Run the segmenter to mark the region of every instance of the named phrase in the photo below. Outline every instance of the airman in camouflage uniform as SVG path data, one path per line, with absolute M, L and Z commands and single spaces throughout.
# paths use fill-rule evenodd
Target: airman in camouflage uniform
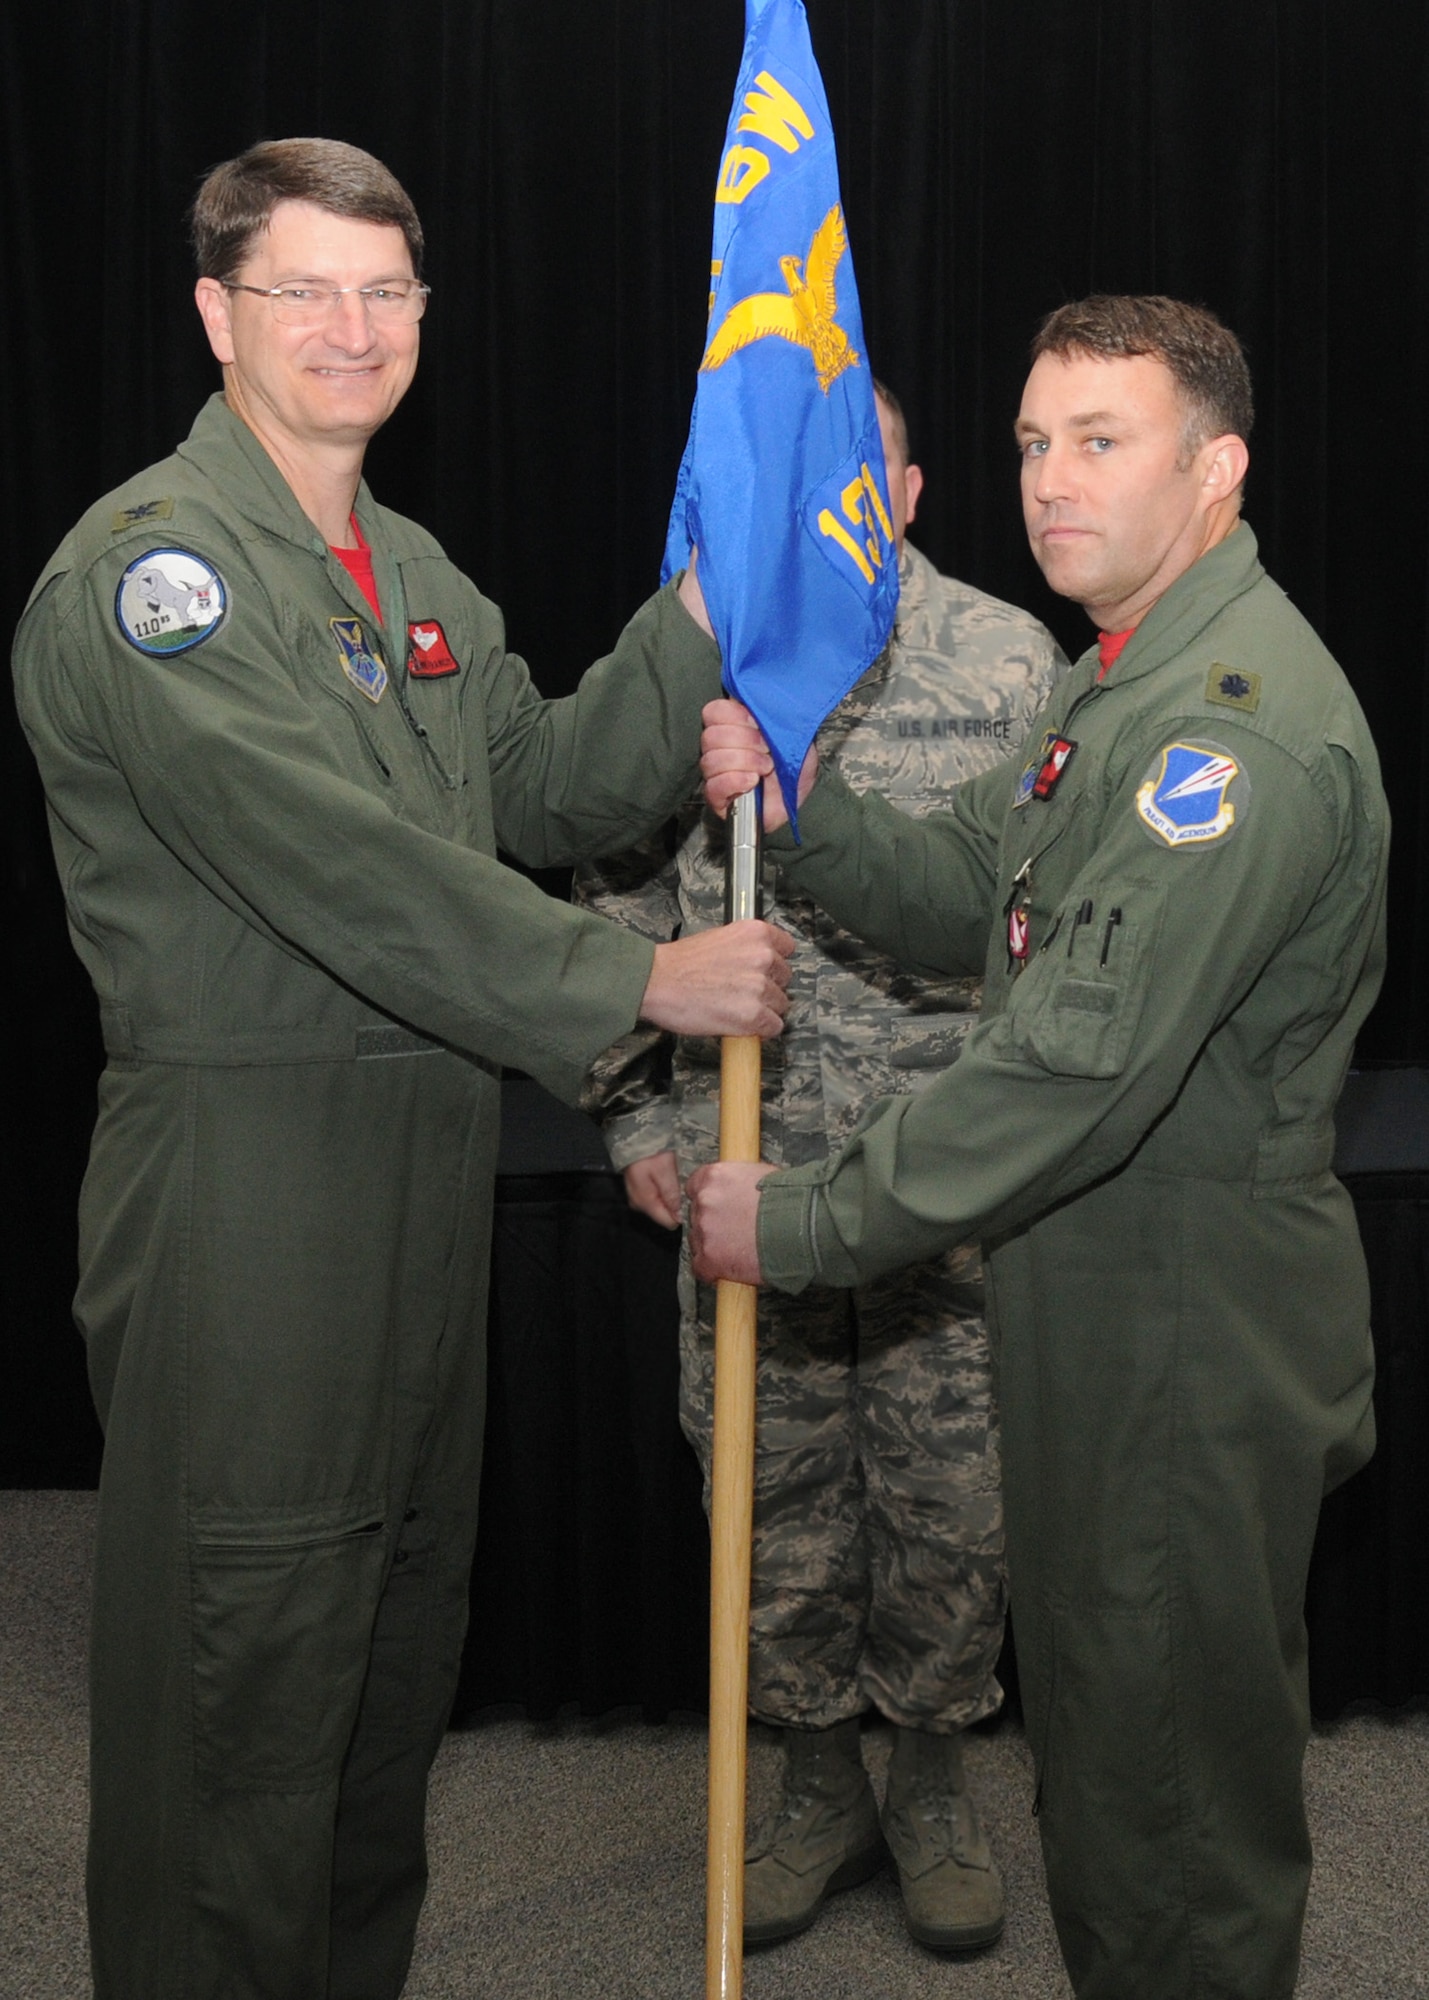
M 798 1732 L 831 1732 L 873 1707 L 907 1731 L 951 1738 L 1000 1703 L 995 1675 L 1005 1604 L 998 1450 L 978 1251 L 970 1244 L 856 1290 L 760 1296 L 749 1706 L 757 1718 Z M 1010 755 L 1040 711 L 1062 661 L 1048 632 L 1023 612 L 947 577 L 906 542 L 901 546 L 899 619 L 892 642 L 822 727 L 818 749 L 856 790 L 875 789 L 913 816 L 947 808 L 960 782 Z M 918 1091 L 952 1063 L 979 1009 L 980 981 L 913 976 L 839 926 L 811 899 L 780 896 L 770 867 L 764 908 L 796 938 L 785 1035 L 763 1053 L 762 1157 L 783 1166 L 824 1160 L 879 1098 Z M 630 1170 L 672 1159 L 680 1180 L 718 1153 L 719 1044 L 635 1032 L 597 1061 L 586 1093 L 636 1205 L 672 1225 L 679 1217 L 673 1182 L 662 1212 L 648 1204 Z M 617 860 L 582 865 L 576 896 L 650 938 L 662 940 L 723 921 L 726 825 L 693 802 L 665 834 Z M 709 1476 L 713 1404 L 713 1288 L 696 1284 L 685 1247 L 680 1267 L 682 1422 Z M 749 1941 L 783 1936 L 811 1921 L 823 1894 L 862 1876 L 822 1883 L 761 1923 L 762 1883 L 752 1863 L 745 1893 Z M 899 432 L 880 409 L 897 518 L 900 483 L 915 501 L 922 481 Z M 875 1866 L 884 1852 L 874 1820 L 866 1843 Z M 956 1948 L 996 1937 L 967 1937 L 959 1924 Z

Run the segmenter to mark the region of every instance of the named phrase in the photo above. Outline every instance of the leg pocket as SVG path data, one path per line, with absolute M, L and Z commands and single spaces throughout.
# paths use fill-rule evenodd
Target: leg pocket
M 198 1773 L 225 1789 L 291 1790 L 331 1783 L 346 1751 L 366 1674 L 374 1621 L 387 1561 L 387 1540 L 380 1505 L 372 1504 L 335 1512 L 196 1525 L 191 1554 L 195 1752 Z

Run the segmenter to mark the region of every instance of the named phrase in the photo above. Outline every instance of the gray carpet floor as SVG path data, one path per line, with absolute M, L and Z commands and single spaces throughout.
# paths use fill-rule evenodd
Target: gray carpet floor
M 448 1737 L 434 1774 L 430 1816 L 432 1878 L 406 2000 L 697 2000 L 702 1991 L 705 1739 L 696 1718 L 653 1728 L 621 1717 L 545 1728 L 499 1717 Z M 91 1494 L 0 1492 L 0 2000 L 82 2000 L 88 1993 L 81 1884 L 85 1798 L 84 1631 L 94 1499 Z M 1429 1716 L 1357 1716 L 1315 1733 L 1306 1764 L 1307 1789 L 1317 1857 L 1298 2000 L 1410 2000 L 1429 1995 Z M 1069 1990 L 1058 1960 L 1040 1874 L 1026 1743 L 1010 1725 L 970 1740 L 970 1772 L 1008 1886 L 1008 1931 L 996 1950 L 970 1961 L 937 1961 L 906 1939 L 894 1884 L 885 1876 L 836 1900 L 806 1937 L 745 1961 L 746 2000 L 1067 2000 Z M 757 1811 L 776 1780 L 774 1742 L 757 1732 L 751 1748 L 751 1809 Z M 866 1735 L 865 1752 L 880 1785 L 889 1743 L 877 1728 Z

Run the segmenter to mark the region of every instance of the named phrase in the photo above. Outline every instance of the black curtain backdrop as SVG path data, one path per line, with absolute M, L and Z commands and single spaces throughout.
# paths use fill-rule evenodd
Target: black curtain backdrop
M 740 0 L 258 0 L 236 13 L 192 0 L 12 0 L 0 21 L 4 164 L 0 362 L 9 422 L 0 476 L 0 581 L 8 630 L 45 558 L 86 503 L 178 441 L 216 377 L 195 316 L 182 214 L 205 167 L 266 135 L 325 133 L 374 149 L 407 183 L 427 224 L 433 292 L 417 386 L 369 461 L 380 497 L 425 522 L 508 614 L 510 636 L 549 693 L 564 692 L 653 583 L 702 340 L 712 188 L 743 32 Z M 1390 980 L 1361 1048 L 1372 1059 L 1429 1059 L 1429 825 L 1419 779 L 1429 753 L 1429 684 L 1425 672 L 1429 313 L 1429 21 L 1402 1 L 1148 0 L 809 0 L 810 23 L 833 110 L 871 361 L 903 395 L 928 483 L 916 537 L 938 564 L 1038 610 L 1075 652 L 1090 629 L 1041 587 L 1020 528 L 1010 436 L 1031 330 L 1045 310 L 1093 289 L 1162 290 L 1206 301 L 1246 340 L 1259 398 L 1248 509 L 1269 566 L 1345 663 L 1379 742 L 1396 823 Z M 100 1058 L 93 1003 L 68 948 L 35 775 L 8 706 L 3 721 L 7 931 L 18 947 L 4 997 L 10 1184 L 3 1212 L 4 1327 L 0 1482 L 64 1483 L 93 1473 L 78 1344 L 69 1325 L 74 1210 Z

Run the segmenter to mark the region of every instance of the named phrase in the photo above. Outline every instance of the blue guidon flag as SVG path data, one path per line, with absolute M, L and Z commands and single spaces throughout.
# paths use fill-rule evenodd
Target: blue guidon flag
M 746 0 L 746 40 L 715 196 L 708 330 L 688 442 L 677 482 L 663 572 L 666 580 L 699 552 L 699 578 L 724 660 L 724 683 L 757 717 L 771 750 L 792 823 L 798 772 L 818 726 L 881 651 L 897 614 L 898 576 L 886 472 L 838 181 L 832 126 L 801 0 Z

